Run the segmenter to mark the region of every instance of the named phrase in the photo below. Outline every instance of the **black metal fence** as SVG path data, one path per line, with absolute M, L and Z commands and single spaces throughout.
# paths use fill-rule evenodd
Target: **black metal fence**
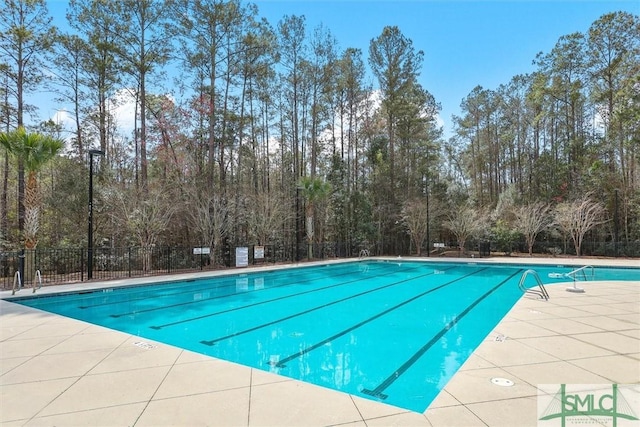
M 188 247 L 118 248 L 94 248 L 92 280 L 110 280 L 184 272 L 219 269 L 237 266 L 236 247 L 247 248 L 239 253 L 248 265 L 258 265 L 302 261 L 307 259 L 309 247 L 305 242 L 298 246 L 279 244 L 259 246 L 238 244 L 222 246 L 210 254 L 208 249 L 197 246 Z M 43 286 L 88 281 L 87 248 L 82 249 L 38 249 L 31 251 L 0 252 L 0 285 L 2 289 L 11 289 L 14 284 L 28 286 L 41 281 Z M 640 242 L 619 243 L 584 241 L 581 256 L 628 257 L 640 257 Z M 368 249 L 371 255 L 386 255 L 375 249 L 380 246 L 373 243 L 369 247 L 339 243 L 313 244 L 313 259 L 326 259 L 358 256 L 360 249 Z M 475 253 L 479 256 L 509 255 L 513 253 L 526 254 L 527 248 L 524 242 L 513 243 L 507 250 L 497 247 L 494 242 L 472 240 L 467 243 L 465 252 L 457 252 L 460 257 Z M 546 256 L 574 256 L 576 251 L 570 242 L 545 242 L 536 242 L 533 253 Z M 456 253 L 455 243 L 446 241 L 445 249 L 434 251 L 423 248 L 423 256 Z M 407 254 L 385 254 L 387 255 L 411 255 Z
M 274 264 L 306 259 L 308 248 L 306 243 L 301 243 L 298 248 L 290 245 L 227 245 L 210 252 L 208 248 L 198 246 L 188 247 L 163 247 L 143 248 L 139 247 L 121 248 L 93 248 L 92 280 L 109 280 L 195 271 L 221 269 L 236 266 L 236 247 L 246 248 L 241 254 L 248 265 Z M 0 280 L 2 289 L 11 289 L 15 284 L 29 286 L 35 281 L 42 282 L 42 286 L 88 281 L 88 252 L 86 248 L 77 249 L 38 249 L 31 251 L 0 252 Z M 332 244 L 314 244 L 313 249 L 313 259 L 324 259 L 350 255 L 343 245 Z

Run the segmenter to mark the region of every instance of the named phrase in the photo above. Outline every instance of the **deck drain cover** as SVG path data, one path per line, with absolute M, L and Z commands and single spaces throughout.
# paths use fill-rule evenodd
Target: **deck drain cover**
M 156 346 L 142 341 L 138 341 L 133 343 L 136 346 L 145 349 L 152 349 L 156 348 Z
M 496 377 L 497 378 L 492 378 L 491 381 L 494 385 L 496 385 L 504 387 L 509 387 L 514 385 L 514 382 L 508 379 Z

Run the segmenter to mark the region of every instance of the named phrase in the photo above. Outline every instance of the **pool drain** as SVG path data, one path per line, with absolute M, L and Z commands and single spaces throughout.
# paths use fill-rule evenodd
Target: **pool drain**
M 147 349 L 152 349 L 156 348 L 156 346 L 142 341 L 137 341 L 132 344 L 140 348 Z
M 496 377 L 497 378 L 492 378 L 491 381 L 494 385 L 497 385 L 503 387 L 509 387 L 514 385 L 514 382 L 508 379 Z

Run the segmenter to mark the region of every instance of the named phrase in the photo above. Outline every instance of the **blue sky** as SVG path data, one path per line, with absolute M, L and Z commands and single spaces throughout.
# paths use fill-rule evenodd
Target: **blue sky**
M 460 115 L 459 103 L 478 85 L 488 89 L 496 89 L 500 84 L 507 83 L 513 76 L 530 72 L 536 68 L 531 64 L 538 52 L 549 52 L 561 36 L 577 32 L 587 32 L 591 24 L 605 13 L 622 10 L 640 15 L 640 0 L 608 1 L 573 0 L 569 1 L 542 0 L 538 1 L 510 0 L 477 1 L 473 0 L 399 0 L 393 1 L 371 0 L 311 1 L 259 0 L 254 2 L 265 17 L 275 26 L 283 15 L 305 15 L 309 32 L 321 23 L 333 33 L 342 49 L 349 47 L 360 48 L 367 59 L 370 40 L 378 36 L 386 25 L 397 25 L 404 35 L 412 40 L 416 50 L 424 50 L 424 65 L 419 81 L 442 105 L 442 116 L 446 135 L 450 135 L 451 114 Z
M 532 63 L 538 52 L 549 52 L 560 37 L 577 31 L 585 33 L 593 22 L 605 13 L 622 10 L 640 15 L 640 0 L 572 0 L 568 1 L 542 0 L 535 1 L 521 0 L 394 0 L 258 0 L 253 2 L 258 6 L 260 15 L 266 18 L 275 27 L 284 15 L 305 15 L 308 33 L 321 24 L 330 30 L 336 38 L 341 49 L 352 47 L 361 49 L 367 62 L 369 43 L 388 25 L 398 26 L 404 35 L 412 40 L 416 50 L 424 50 L 424 64 L 419 82 L 442 104 L 441 116 L 445 126 L 445 135 L 450 136 L 451 116 L 460 114 L 459 104 L 476 85 L 495 90 L 500 84 L 507 83 L 515 75 L 534 71 Z M 48 0 L 55 25 L 64 26 L 63 19 L 68 2 L 64 0 Z

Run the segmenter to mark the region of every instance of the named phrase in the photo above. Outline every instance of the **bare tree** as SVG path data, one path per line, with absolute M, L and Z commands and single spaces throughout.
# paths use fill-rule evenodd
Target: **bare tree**
M 246 216 L 250 234 L 257 240 L 260 245 L 266 244 L 269 240 L 277 231 L 282 229 L 282 225 L 287 221 L 293 218 L 293 214 L 286 204 L 276 195 L 272 193 L 259 193 L 251 196 L 250 203 L 252 207 L 251 212 Z
M 524 235 L 528 248 L 529 255 L 532 256 L 532 249 L 536 238 L 539 233 L 549 226 L 551 219 L 549 215 L 550 210 L 550 206 L 542 203 L 532 203 L 514 208 L 513 213 L 515 217 L 515 228 Z
M 443 226 L 454 234 L 457 238 L 459 249 L 464 252 L 465 250 L 465 245 L 468 238 L 479 233 L 485 225 L 485 218 L 477 209 L 469 205 L 466 205 L 458 209 L 448 216 L 448 219 L 443 222 Z
M 428 208 L 424 198 L 415 198 L 404 203 L 404 205 L 401 213 L 402 217 L 402 221 L 406 226 L 413 242 L 417 250 L 417 255 L 421 257 L 422 246 L 427 234 L 428 228 Z
M 110 193 L 114 196 L 115 216 L 116 223 L 120 223 L 139 244 L 143 253 L 143 271 L 149 271 L 151 267 L 151 251 L 158 241 L 160 236 L 167 228 L 175 211 L 175 205 L 168 200 L 166 193 L 161 190 L 155 189 L 143 195 L 141 190 L 136 191 L 133 195 L 123 192 L 119 189 L 115 189 Z
M 581 248 L 584 236 L 590 230 L 597 226 L 606 222 L 605 214 L 606 210 L 601 203 L 592 200 L 590 193 L 581 198 L 570 202 L 564 202 L 557 205 L 554 211 L 555 225 L 564 233 L 570 236 L 574 244 L 577 256 L 581 256 Z
M 215 253 L 215 249 L 221 247 L 223 239 L 228 235 L 232 225 L 229 216 L 230 209 L 221 197 L 216 195 L 211 192 L 198 192 L 194 191 L 188 196 L 189 204 L 189 209 L 187 209 L 187 216 L 196 234 L 200 239 L 201 244 L 206 244 L 210 249 L 213 256 Z

